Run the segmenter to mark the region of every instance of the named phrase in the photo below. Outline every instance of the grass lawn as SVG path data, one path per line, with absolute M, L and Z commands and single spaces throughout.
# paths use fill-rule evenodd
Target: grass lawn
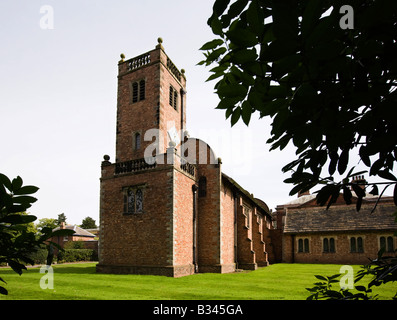
M 200 274 L 179 278 L 171 278 L 160 276 L 120 275 L 96 274 L 95 269 L 96 263 L 83 263 L 79 264 L 53 265 L 54 275 L 54 289 L 41 290 L 40 279 L 45 274 L 40 274 L 40 268 L 30 268 L 20 276 L 8 268 L 0 268 L 0 276 L 8 283 L 4 286 L 9 292 L 8 296 L 0 295 L 0 300 L 44 299 L 69 300 L 98 299 L 167 300 L 213 300 L 241 300 L 245 299 L 264 300 L 294 300 L 305 299 L 310 293 L 304 289 L 313 287 L 313 283 L 318 281 L 313 275 L 318 274 L 328 276 L 339 273 L 340 265 L 296 264 L 276 264 L 250 272 L 244 272 L 228 274 Z M 379 293 L 379 299 L 390 299 L 395 293 L 397 289 L 397 284 L 388 284 L 374 293 Z M 359 266 L 354 266 L 355 273 L 359 270 Z

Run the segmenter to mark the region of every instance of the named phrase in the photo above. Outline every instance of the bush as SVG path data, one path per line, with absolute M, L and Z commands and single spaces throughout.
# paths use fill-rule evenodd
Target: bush
M 66 262 L 87 261 L 97 261 L 97 254 L 95 250 L 89 249 L 63 249 L 65 250 L 59 252 L 58 255 L 57 260 L 58 258 L 58 263 Z
M 30 259 L 34 260 L 34 264 L 46 264 L 47 261 L 48 251 L 46 247 L 47 246 L 41 246 L 37 251 L 33 252 L 28 255 Z

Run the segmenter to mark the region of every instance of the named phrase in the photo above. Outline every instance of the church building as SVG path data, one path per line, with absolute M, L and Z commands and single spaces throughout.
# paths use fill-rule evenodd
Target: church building
M 179 70 L 166 54 L 160 37 L 155 49 L 126 61 L 122 53 L 118 66 L 117 120 L 116 129 L 116 152 L 114 161 L 106 154 L 101 166 L 100 191 L 100 235 L 98 273 L 148 274 L 178 277 L 201 272 L 229 273 L 241 269 L 253 270 L 269 264 L 268 256 L 274 256 L 270 242 L 270 236 L 273 225 L 272 217 L 266 204 L 252 195 L 222 171 L 222 163 L 208 144 L 199 139 L 189 137 L 186 128 L 186 78 L 184 70 Z

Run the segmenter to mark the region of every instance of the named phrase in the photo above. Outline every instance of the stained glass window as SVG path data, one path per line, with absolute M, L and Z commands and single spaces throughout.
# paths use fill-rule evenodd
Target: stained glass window
M 125 189 L 124 198 L 124 214 L 130 214 L 143 213 L 143 203 L 144 199 L 143 194 L 143 188 L 141 187 L 129 187 Z

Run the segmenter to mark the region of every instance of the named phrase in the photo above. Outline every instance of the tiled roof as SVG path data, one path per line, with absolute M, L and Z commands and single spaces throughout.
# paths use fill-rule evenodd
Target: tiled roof
M 270 211 L 267 205 L 263 200 L 255 198 L 249 192 L 243 188 L 233 179 L 224 173 L 222 173 L 222 178 L 224 178 L 226 180 L 236 188 L 243 194 L 251 200 L 254 204 L 265 212 L 269 215 L 270 213 Z
M 76 232 L 72 235 L 75 236 L 90 237 L 94 238 L 95 236 L 95 235 L 86 230 L 79 227 L 75 225 L 66 225 L 65 228 L 66 229 L 75 231 Z M 59 230 L 60 228 L 61 227 L 56 227 L 58 228 L 53 229 L 53 231 Z
M 355 205 L 346 206 L 348 205 L 331 206 L 328 210 L 324 207 L 288 208 L 286 214 L 286 220 L 284 230 L 285 233 L 298 233 L 348 231 L 392 230 L 397 230 L 397 223 L 393 214 L 397 211 L 396 205 L 389 203 L 379 203 L 375 211 L 372 214 L 373 204 L 364 204 L 358 213 Z

